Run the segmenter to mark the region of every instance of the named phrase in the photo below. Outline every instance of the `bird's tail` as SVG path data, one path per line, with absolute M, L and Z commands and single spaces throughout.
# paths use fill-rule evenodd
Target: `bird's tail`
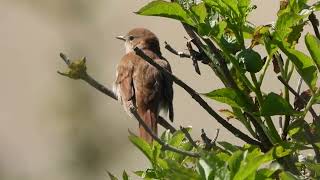
M 154 113 L 157 111 L 153 111 L 149 109 L 145 111 L 140 111 L 140 113 L 138 109 L 138 113 L 140 116 L 144 121 L 148 127 L 152 130 L 155 135 L 157 135 L 157 113 Z M 151 135 L 146 131 L 142 125 L 139 125 L 139 127 L 140 137 L 149 143 L 152 143 L 153 139 Z

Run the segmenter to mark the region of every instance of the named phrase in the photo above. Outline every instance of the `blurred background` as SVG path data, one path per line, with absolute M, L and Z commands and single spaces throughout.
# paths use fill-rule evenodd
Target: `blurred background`
M 1 56 L 0 65 L 0 80 L 1 84 L 0 95 L 0 180 L 55 180 L 108 179 L 106 169 L 119 176 L 125 168 L 129 173 L 148 166 L 148 162 L 142 155 L 128 140 L 128 129 L 136 133 L 138 125 L 136 121 L 129 118 L 120 105 L 110 98 L 102 94 L 81 81 L 75 81 L 58 75 L 55 71 L 67 69 L 59 57 L 59 53 L 63 52 L 72 58 L 88 57 L 88 72 L 100 82 L 110 87 L 115 78 L 115 68 L 124 52 L 123 44 L 113 37 L 127 33 L 133 27 L 145 27 L 157 34 L 161 42 L 163 54 L 170 61 L 174 73 L 199 92 L 208 92 L 222 86 L 208 67 L 200 65 L 202 76 L 197 75 L 194 71 L 191 61 L 180 59 L 164 49 L 164 41 L 168 41 L 172 46 L 179 50 L 185 50 L 185 38 L 186 34 L 179 22 L 163 18 L 138 16 L 133 13 L 150 0 L 46 0 L 0 0 L 0 52 Z M 213 137 L 217 128 L 221 128 L 218 140 L 241 144 L 243 143 L 222 128 L 179 87 L 175 86 L 174 108 L 176 113 L 174 126 L 192 126 L 194 139 L 199 139 L 200 130 L 204 127 L 209 136 Z M 258 7 L 250 17 L 251 22 L 260 25 L 274 21 L 279 5 L 278 0 L 263 1 L 259 0 L 253 0 Z M 279 83 L 274 80 L 274 76 L 268 76 L 270 84 L 264 87 L 266 91 L 273 90 L 280 92 Z M 209 102 L 216 110 L 222 108 L 221 104 Z M 237 127 L 241 128 L 240 124 L 233 122 Z

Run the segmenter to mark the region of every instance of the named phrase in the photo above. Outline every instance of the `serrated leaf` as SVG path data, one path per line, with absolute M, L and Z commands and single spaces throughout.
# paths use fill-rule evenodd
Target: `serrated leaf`
M 155 0 L 157 1 L 153 1 L 141 8 L 141 9 L 136 13 L 140 15 L 151 16 L 156 16 L 165 17 L 178 20 L 186 23 L 192 26 L 195 26 L 195 24 L 192 19 L 184 9 L 177 3 L 173 2 L 169 2 L 162 0 Z
M 310 54 L 312 58 L 314 63 L 315 63 L 318 68 L 319 71 L 320 67 L 320 40 L 316 37 L 312 35 L 309 32 L 305 37 L 305 42 Z
M 275 27 L 275 38 L 280 41 L 287 40 L 287 38 L 292 31 L 293 31 L 292 27 L 296 25 L 303 17 L 297 14 L 289 12 L 285 12 L 287 13 L 282 13 L 278 18 Z
M 273 93 L 268 94 L 261 106 L 260 115 L 263 116 L 283 115 L 293 115 L 298 113 L 299 112 L 295 111 L 294 110 L 290 104 L 279 95 L 272 92 Z
M 317 81 L 317 68 L 314 66 L 313 61 L 310 57 L 301 52 L 297 50 L 293 49 L 287 47 L 282 44 L 278 45 L 281 49 L 288 57 L 293 63 L 295 66 L 298 72 L 305 82 L 306 82 L 310 89 L 314 89 L 315 86 Z
M 238 93 L 236 90 L 229 88 L 221 88 L 223 89 L 218 89 L 213 91 L 209 93 L 203 94 L 204 95 L 209 98 L 229 105 L 233 107 L 240 108 L 247 108 L 248 106 L 245 99 L 243 98 L 242 94 Z
M 249 72 L 255 73 L 260 71 L 262 68 L 264 64 L 260 55 L 260 54 L 251 49 L 246 49 L 242 51 L 237 55 L 237 57 L 240 63 L 243 62 L 245 70 Z
M 133 135 L 131 135 L 130 134 L 129 139 L 139 150 L 140 148 L 140 150 L 150 161 L 151 163 L 153 160 L 153 153 L 151 148 L 149 144 L 145 141 L 137 136 Z

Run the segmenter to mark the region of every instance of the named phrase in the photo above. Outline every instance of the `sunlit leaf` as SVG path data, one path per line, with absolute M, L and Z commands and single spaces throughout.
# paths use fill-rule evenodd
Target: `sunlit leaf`
M 281 48 L 281 49 L 288 57 L 293 63 L 295 66 L 298 72 L 303 79 L 308 85 L 311 88 L 309 89 L 314 89 L 315 86 L 317 81 L 317 68 L 314 66 L 313 61 L 312 59 L 303 53 L 297 50 L 293 49 L 287 47 L 282 44 L 281 43 L 279 47 Z
M 195 26 L 195 24 L 192 19 L 186 11 L 177 3 L 164 1 L 165 0 L 155 0 L 157 1 L 153 1 L 141 8 L 137 13 L 137 14 L 141 15 L 152 16 L 156 16 L 165 17 L 178 20 L 186 23 L 190 25 Z
M 191 10 L 195 16 L 196 16 L 199 21 L 199 23 L 205 23 L 205 19 L 207 18 L 208 14 L 204 3 L 199 3 L 201 4 L 198 4 L 194 6 L 191 7 Z
M 320 67 L 320 40 L 316 37 L 312 35 L 309 32 L 305 37 L 305 42 L 311 56 L 314 62 L 317 66 L 319 69 Z
M 218 89 L 213 91 L 209 93 L 203 94 L 207 97 L 223 103 L 225 103 L 233 107 L 240 108 L 247 108 L 248 106 L 248 105 L 242 94 L 238 93 L 236 90 L 229 88 L 221 88 L 223 89 Z

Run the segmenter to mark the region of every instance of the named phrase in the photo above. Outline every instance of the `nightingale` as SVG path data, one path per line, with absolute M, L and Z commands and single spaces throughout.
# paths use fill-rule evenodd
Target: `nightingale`
M 157 63 L 170 72 L 172 71 L 169 63 L 162 55 L 160 49 L 159 41 L 156 35 L 148 29 L 142 28 L 136 28 L 131 30 L 124 36 L 119 36 L 116 38 L 124 41 L 125 53 L 117 67 L 116 72 L 116 79 L 113 87 L 114 91 L 125 110 L 131 117 L 130 108 L 132 105 L 137 108 L 137 112 L 142 119 L 151 130 L 157 135 L 157 123 L 160 110 L 164 110 L 165 112 L 169 112 L 169 119 L 173 122 L 173 106 L 172 102 L 173 98 L 173 82 L 156 68 L 141 58 L 140 56 L 136 55 L 133 49 L 136 47 L 140 48 L 143 52 Z M 140 137 L 150 144 L 153 140 L 152 136 L 139 124 L 139 129 Z

